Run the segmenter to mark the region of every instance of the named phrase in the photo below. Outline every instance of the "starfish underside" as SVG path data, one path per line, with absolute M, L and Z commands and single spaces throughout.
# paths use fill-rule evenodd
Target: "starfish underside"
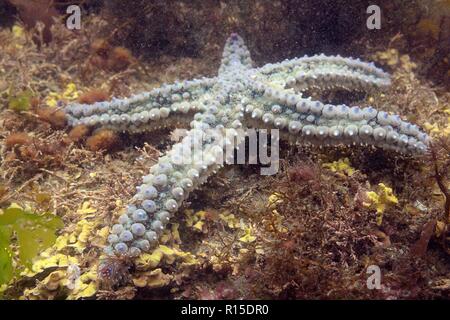
M 109 102 L 99 102 L 91 105 L 73 104 L 66 108 L 70 126 L 83 125 L 108 128 L 116 131 L 133 133 L 148 132 L 167 127 L 190 128 L 185 137 L 163 156 L 150 169 L 150 173 L 146 175 L 126 211 L 112 227 L 105 251 L 107 255 L 127 256 L 133 258 L 151 250 L 158 243 L 158 238 L 171 218 L 191 192 L 222 166 L 223 162 L 216 161 L 231 142 L 218 136 L 221 131 L 255 128 L 268 128 L 279 129 L 283 137 L 294 143 L 322 145 L 358 144 L 371 145 L 402 153 L 416 154 L 426 152 L 430 138 L 416 126 L 404 121 L 397 115 L 393 115 L 368 107 L 325 104 L 310 98 L 303 98 L 301 93 L 310 90 L 326 91 L 340 89 L 365 92 L 390 86 L 389 75 L 372 64 L 355 59 L 320 55 L 298 58 L 254 68 L 249 52 L 242 39 L 236 34 L 232 34 L 226 42 L 220 67 L 217 77 L 178 82 L 124 99 L 114 99 Z M 191 151 L 190 155 L 194 161 L 185 161 L 186 150 Z M 236 133 L 238 142 L 244 138 Z

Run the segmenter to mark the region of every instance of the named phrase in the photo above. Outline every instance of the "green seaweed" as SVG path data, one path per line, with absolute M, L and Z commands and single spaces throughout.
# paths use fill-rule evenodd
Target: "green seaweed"
M 14 261 L 13 240 L 16 240 L 18 252 L 18 266 L 31 267 L 33 258 L 37 256 L 40 251 L 44 250 L 54 244 L 56 239 L 55 231 L 63 226 L 62 220 L 58 217 L 50 213 L 38 214 L 32 213 L 16 207 L 11 207 L 4 210 L 0 217 L 0 285 L 7 283 L 11 280 L 15 272 Z
M 26 90 L 18 93 L 19 94 L 10 95 L 9 99 L 8 104 L 9 109 L 19 112 L 22 111 L 26 111 L 30 109 L 32 96 L 33 96 L 32 92 L 30 90 Z
M 12 252 L 10 251 L 9 246 L 10 230 L 2 226 L 0 229 L 0 284 L 8 283 L 13 276 Z

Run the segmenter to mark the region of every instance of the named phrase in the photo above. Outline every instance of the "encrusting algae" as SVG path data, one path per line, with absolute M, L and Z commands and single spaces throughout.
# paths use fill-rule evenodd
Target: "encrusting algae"
M 385 211 L 389 206 L 398 204 L 398 199 L 393 193 L 392 188 L 388 187 L 382 183 L 378 183 L 378 192 L 372 191 L 365 192 L 369 202 L 362 203 L 366 206 L 370 208 L 376 209 L 377 215 L 377 226 L 382 224 L 383 215 Z

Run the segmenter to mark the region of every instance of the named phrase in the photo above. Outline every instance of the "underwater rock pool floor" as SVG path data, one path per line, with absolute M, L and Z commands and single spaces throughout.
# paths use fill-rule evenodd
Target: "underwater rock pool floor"
M 55 113 L 42 115 L 33 109 L 18 112 L 8 109 L 11 94 L 19 95 L 28 87 L 34 92 L 30 104 L 51 105 L 53 100 L 70 101 L 97 87 L 111 96 L 141 92 L 164 82 L 212 74 L 219 63 L 218 57 L 180 58 L 164 56 L 148 62 L 135 60 L 123 71 L 100 70 L 91 62 L 90 42 L 85 34 L 73 43 L 58 43 L 58 34 L 53 46 L 39 50 L 22 36 L 1 29 L 0 37 L 13 40 L 1 41 L 0 70 L 10 70 L 0 82 L 1 105 L 0 118 L 1 173 L 0 180 L 0 206 L 4 209 L 13 203 L 36 212 L 53 212 L 65 222 L 55 243 L 34 260 L 32 267 L 20 269 L 12 282 L 1 287 L 2 297 L 12 299 L 184 299 L 266 299 L 352 299 L 375 298 L 383 299 L 446 298 L 450 291 L 450 250 L 437 234 L 445 219 L 444 205 L 445 199 L 434 178 L 433 163 L 428 157 L 412 159 L 362 147 L 322 149 L 281 145 L 281 169 L 276 176 L 259 176 L 259 166 L 228 166 L 191 196 L 153 253 L 142 256 L 137 262 L 127 284 L 115 291 L 98 287 L 96 270 L 108 230 L 134 192 L 137 184 L 157 158 L 177 137 L 168 131 L 144 136 L 108 136 L 89 143 L 91 133 L 84 133 L 74 138 L 66 127 L 60 125 Z M 443 139 L 442 146 L 436 150 L 440 170 L 449 163 L 448 120 L 450 109 L 450 94 L 417 76 L 410 58 L 393 50 L 368 54 L 366 60 L 375 60 L 393 74 L 393 87 L 388 91 L 364 99 L 384 109 L 405 115 Z M 383 211 L 381 225 L 373 206 L 367 206 L 367 192 L 382 192 L 379 182 L 390 188 L 399 203 L 390 205 Z M 367 288 L 367 267 L 378 265 L 382 272 L 382 289 L 373 291 Z M 20 133 L 12 144 L 10 135 Z M 76 54 L 69 49 L 74 47 L 80 48 Z

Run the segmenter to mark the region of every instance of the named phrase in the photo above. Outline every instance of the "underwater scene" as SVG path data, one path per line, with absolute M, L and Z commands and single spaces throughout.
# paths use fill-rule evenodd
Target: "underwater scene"
M 115 0 L 0 0 L 0 300 L 376 300 L 449 299 L 450 293 L 450 0 L 284 0 L 123 1 Z

